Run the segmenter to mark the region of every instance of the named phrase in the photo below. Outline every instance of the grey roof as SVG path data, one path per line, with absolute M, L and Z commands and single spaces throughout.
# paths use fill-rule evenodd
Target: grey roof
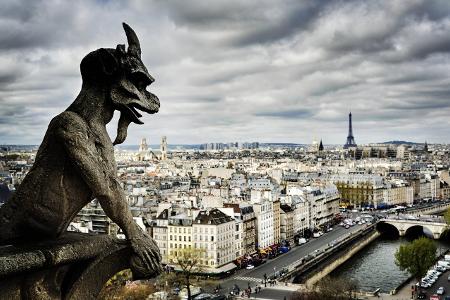
M 227 215 L 221 211 L 215 208 L 214 209 L 207 211 L 209 210 L 204 210 L 200 211 L 194 222 L 195 224 L 214 225 L 218 225 L 229 222 L 233 220 L 233 218 Z

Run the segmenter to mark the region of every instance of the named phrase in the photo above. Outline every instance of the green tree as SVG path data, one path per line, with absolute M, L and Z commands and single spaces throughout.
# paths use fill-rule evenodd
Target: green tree
M 174 263 L 180 267 L 183 278 L 184 276 L 184 281 L 188 294 L 188 300 L 192 299 L 191 292 L 191 283 L 190 281 L 193 275 L 194 274 L 202 272 L 202 260 L 205 256 L 206 252 L 205 249 L 199 248 L 201 249 L 189 248 L 185 248 L 177 250 L 175 255 L 169 257 Z
M 450 225 L 450 209 L 447 209 L 445 212 L 443 217 L 444 217 L 445 222 L 449 225 Z
M 437 258 L 436 253 L 437 248 L 435 242 L 425 237 L 420 237 L 412 242 L 402 245 L 398 249 L 395 254 L 395 263 L 402 271 L 406 270 L 419 281 L 425 275 L 427 271 L 435 262 Z

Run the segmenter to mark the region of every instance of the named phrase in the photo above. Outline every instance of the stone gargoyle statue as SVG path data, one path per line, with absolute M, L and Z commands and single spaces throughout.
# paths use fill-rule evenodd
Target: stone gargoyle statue
M 155 242 L 141 230 L 133 220 L 123 191 L 116 176 L 116 165 L 113 145 L 122 143 L 126 139 L 128 126 L 132 122 L 143 125 L 138 110 L 151 114 L 157 113 L 160 105 L 157 97 L 145 89 L 155 80 L 147 70 L 141 59 L 141 48 L 136 34 L 131 27 L 123 23 L 128 42 L 128 49 L 123 45 L 118 45 L 115 49 L 103 48 L 91 52 L 82 59 L 80 67 L 82 79 L 82 89 L 73 103 L 63 112 L 52 119 L 37 153 L 34 164 L 11 199 L 0 207 L 0 245 L 17 244 L 27 244 L 47 239 L 57 238 L 65 232 L 70 222 L 83 207 L 95 198 L 99 201 L 107 216 L 123 230 L 135 254 L 130 263 L 141 271 L 141 276 L 153 276 L 161 271 L 159 250 Z M 106 124 L 111 122 L 115 109 L 121 112 L 115 142 L 112 143 L 106 129 Z

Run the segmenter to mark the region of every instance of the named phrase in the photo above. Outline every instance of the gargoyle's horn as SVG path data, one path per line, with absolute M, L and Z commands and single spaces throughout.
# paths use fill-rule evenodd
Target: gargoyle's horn
M 127 37 L 128 43 L 128 53 L 138 56 L 140 59 L 141 55 L 141 51 L 139 39 L 134 31 L 128 24 L 124 23 L 123 22 L 123 27 L 125 31 Z

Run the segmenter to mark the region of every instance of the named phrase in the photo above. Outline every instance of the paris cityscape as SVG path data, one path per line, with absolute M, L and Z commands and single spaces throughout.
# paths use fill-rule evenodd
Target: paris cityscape
M 109 1 L 49 2 L 6 1 L 0 5 L 1 34 L 0 67 L 0 299 L 262 299 L 287 300 L 344 299 L 450 300 L 450 90 L 450 2 L 444 1 L 347 1 L 247 1 L 218 1 L 213 4 L 200 1 Z

